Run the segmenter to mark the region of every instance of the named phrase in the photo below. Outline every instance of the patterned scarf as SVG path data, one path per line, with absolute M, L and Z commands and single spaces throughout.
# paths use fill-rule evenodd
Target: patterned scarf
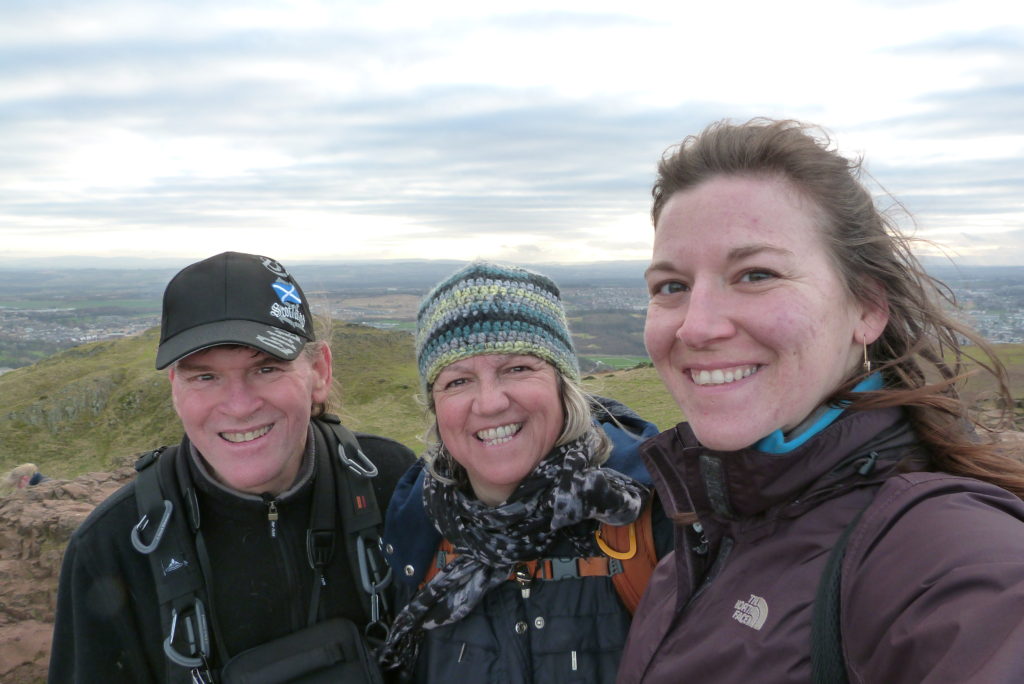
M 459 555 L 438 572 L 396 617 L 391 632 L 379 656 L 386 669 L 412 667 L 423 631 L 458 621 L 467 615 L 489 590 L 506 581 L 516 563 L 542 557 L 561 529 L 582 556 L 592 555 L 591 534 L 572 527 L 588 519 L 621 526 L 637 519 L 648 496 L 647 488 L 616 471 L 592 465 L 592 452 L 597 436 L 590 431 L 584 437 L 556 448 L 522 481 L 507 502 L 494 508 L 482 503 L 457 484 L 445 484 L 428 473 L 424 485 L 424 503 L 431 520 Z M 440 476 L 454 480 L 458 467 L 440 446 L 434 448 L 434 467 Z

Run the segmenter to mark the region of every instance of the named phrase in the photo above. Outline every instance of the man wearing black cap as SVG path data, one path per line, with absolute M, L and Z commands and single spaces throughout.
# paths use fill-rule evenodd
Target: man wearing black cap
M 260 681 L 289 681 L 297 675 L 279 661 L 311 661 L 295 654 L 345 641 L 321 628 L 347 617 L 360 631 L 378 618 L 382 598 L 367 567 L 375 561 L 359 538 L 360 565 L 349 561 L 356 555 L 352 521 L 376 510 L 367 497 L 383 510 L 399 477 L 414 459 L 411 451 L 394 441 L 359 433 L 356 441 L 329 415 L 323 417 L 332 381 L 332 355 L 327 342 L 317 340 L 305 294 L 283 265 L 266 257 L 229 252 L 193 264 L 176 275 L 165 291 L 156 368 L 168 368 L 173 404 L 186 432 L 180 446 L 140 458 L 140 476 L 98 507 L 71 537 L 62 568 L 49 677 L 51 682 L 125 682 L 222 681 L 235 671 L 289 671 L 285 676 Z M 343 463 L 365 478 L 357 483 Z

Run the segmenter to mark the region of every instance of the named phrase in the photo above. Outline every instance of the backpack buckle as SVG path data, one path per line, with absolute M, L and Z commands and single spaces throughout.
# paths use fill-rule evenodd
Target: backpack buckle
M 576 558 L 550 558 L 549 560 L 551 567 L 551 580 L 574 579 L 580 576 Z
M 335 545 L 335 535 L 333 530 L 318 530 L 308 529 L 306 540 L 307 559 L 311 568 L 315 570 L 323 567 L 329 564 L 333 556 Z

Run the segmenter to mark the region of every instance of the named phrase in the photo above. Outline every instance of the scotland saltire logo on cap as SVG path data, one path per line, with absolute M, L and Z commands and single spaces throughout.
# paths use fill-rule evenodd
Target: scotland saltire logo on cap
M 306 324 L 306 318 L 301 308 L 302 301 L 296 284 L 280 280 L 277 280 L 271 284 L 275 294 L 280 301 L 272 304 L 270 310 L 270 315 L 298 330 L 305 330 Z
M 272 286 L 280 301 L 285 304 L 293 303 L 301 305 L 302 301 L 298 294 L 297 286 L 295 284 L 279 281 L 275 281 Z

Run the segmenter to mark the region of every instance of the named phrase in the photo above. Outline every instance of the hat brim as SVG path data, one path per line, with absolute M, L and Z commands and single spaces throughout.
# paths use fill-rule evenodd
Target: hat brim
M 293 360 L 297 358 L 308 338 L 262 323 L 246 320 L 227 320 L 197 326 L 186 330 L 164 341 L 159 345 L 156 360 L 156 368 L 160 370 L 188 355 L 213 346 L 236 344 L 255 348 L 283 360 Z

